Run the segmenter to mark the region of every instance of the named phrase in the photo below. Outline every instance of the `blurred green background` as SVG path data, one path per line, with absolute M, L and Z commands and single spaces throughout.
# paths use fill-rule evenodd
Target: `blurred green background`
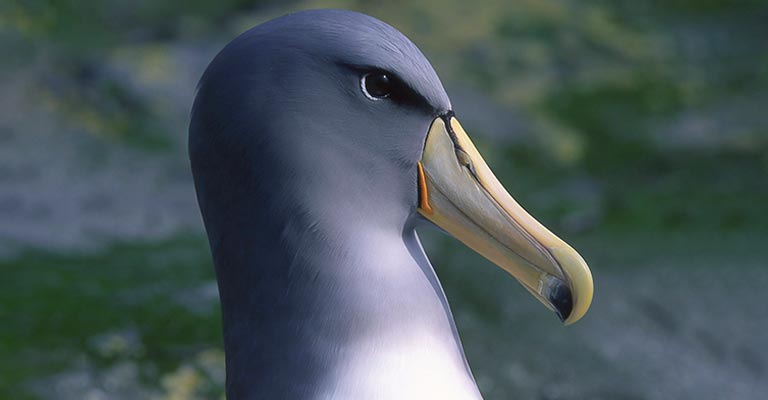
M 528 210 L 577 249 L 591 265 L 597 286 L 593 308 L 582 322 L 566 329 L 508 276 L 450 238 L 424 231 L 427 250 L 448 293 L 474 374 L 487 399 L 758 399 L 768 394 L 768 293 L 768 3 L 758 0 L 577 1 L 569 0 L 459 1 L 224 1 L 6 0 L 0 3 L 0 354 L 0 399 L 222 399 L 223 358 L 216 284 L 189 174 L 185 143 L 188 115 L 196 83 L 206 65 L 223 45 L 250 26 L 297 9 L 328 7 L 353 9 L 374 15 L 404 32 L 425 52 L 444 82 L 460 119 L 505 186 Z

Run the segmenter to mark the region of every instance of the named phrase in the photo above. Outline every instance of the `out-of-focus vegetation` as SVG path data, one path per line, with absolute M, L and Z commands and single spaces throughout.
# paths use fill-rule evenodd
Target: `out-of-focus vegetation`
M 185 152 L 186 119 L 197 78 L 219 47 L 250 26 L 293 10 L 323 7 L 346 8 L 369 13 L 401 29 L 426 53 L 446 85 L 460 119 L 507 188 L 537 217 L 577 245 L 592 264 L 597 284 L 595 309 L 582 325 L 558 334 L 553 320 L 489 266 L 472 281 L 462 264 L 483 262 L 447 239 L 429 236 L 427 244 L 455 309 L 470 359 L 487 397 L 646 399 L 681 398 L 755 398 L 768 367 L 768 354 L 754 341 L 768 322 L 751 308 L 768 300 L 762 293 L 768 222 L 768 3 L 758 0 L 558 1 L 554 0 L 381 2 L 331 1 L 221 1 L 13 0 L 0 3 L 0 242 L 9 249 L 0 264 L 0 398 L 84 398 L 217 398 L 221 392 L 221 348 L 215 287 L 189 181 Z M 546 362 L 547 349 L 532 350 L 525 340 L 566 354 L 583 373 Z M 611 338 L 617 333 L 637 340 L 626 344 Z M 581 350 L 566 345 L 573 334 Z M 511 343 L 486 349 L 500 338 Z M 748 282 L 728 279 L 741 274 Z

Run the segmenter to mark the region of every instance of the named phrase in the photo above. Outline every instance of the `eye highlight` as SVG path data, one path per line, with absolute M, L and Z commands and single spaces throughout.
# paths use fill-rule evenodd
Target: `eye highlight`
M 387 74 L 383 72 L 374 72 L 363 75 L 360 82 L 361 88 L 365 96 L 372 100 L 379 100 L 387 98 L 392 95 L 394 84 L 394 80 Z

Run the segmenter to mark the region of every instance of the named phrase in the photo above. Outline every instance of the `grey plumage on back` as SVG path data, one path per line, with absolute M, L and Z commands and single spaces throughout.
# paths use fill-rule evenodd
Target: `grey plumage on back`
M 215 264 L 222 305 L 229 399 L 475 399 L 480 397 L 468 368 L 443 292 L 413 230 L 418 220 L 415 170 L 430 123 L 436 116 L 450 110 L 451 104 L 435 72 L 416 46 L 395 29 L 364 14 L 335 10 L 314 10 L 289 15 L 253 28 L 231 42 L 215 58 L 201 79 L 192 112 L 189 147 L 196 189 Z M 412 91 L 403 102 L 370 101 L 360 90 L 360 78 L 369 71 L 387 71 L 402 80 Z

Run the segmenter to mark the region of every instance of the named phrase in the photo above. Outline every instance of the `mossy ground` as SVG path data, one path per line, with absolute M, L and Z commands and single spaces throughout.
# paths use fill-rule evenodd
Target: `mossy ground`
M 661 237 L 642 233 L 618 235 L 588 234 L 569 238 L 591 264 L 596 282 L 595 304 L 585 320 L 572 327 L 562 327 L 546 309 L 531 299 L 514 280 L 453 240 L 427 232 L 426 244 L 453 308 L 476 377 L 488 398 L 533 398 L 658 399 L 695 394 L 700 399 L 742 398 L 767 388 L 759 378 L 768 368 L 768 357 L 757 333 L 768 328 L 768 318 L 761 311 L 761 291 L 768 282 L 764 263 L 768 256 L 764 235 L 683 233 Z M 220 398 L 223 384 L 223 360 L 218 303 L 206 240 L 191 235 L 157 243 L 118 244 L 95 254 L 63 255 L 30 252 L 0 263 L 5 278 L 0 285 L 3 327 L 0 333 L 0 398 L 82 398 L 90 394 L 115 398 Z

